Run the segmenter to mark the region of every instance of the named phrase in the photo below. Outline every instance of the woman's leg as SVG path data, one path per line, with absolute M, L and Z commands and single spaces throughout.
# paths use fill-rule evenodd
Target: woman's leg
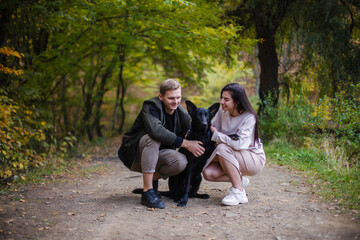
M 218 163 L 220 162 L 211 162 L 203 171 L 203 176 L 207 181 L 220 182 L 230 182 L 230 179 L 225 173 L 221 167 L 222 166 Z
M 218 157 L 221 167 L 225 173 L 229 178 L 231 183 L 232 183 L 232 186 L 240 190 L 241 191 L 243 190 L 241 176 L 238 170 L 234 165 L 224 158 L 219 155 Z
M 231 163 L 219 155 L 216 155 L 213 160 L 203 171 L 203 175 L 205 179 L 209 181 L 220 182 L 231 182 L 233 186 L 233 187 L 237 188 L 241 191 L 243 189 L 241 180 L 241 176 L 236 167 Z

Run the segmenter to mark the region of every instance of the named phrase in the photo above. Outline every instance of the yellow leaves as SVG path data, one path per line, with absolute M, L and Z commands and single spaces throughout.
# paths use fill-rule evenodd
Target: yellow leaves
M 29 110 L 25 110 L 24 113 L 27 115 L 31 116 L 33 112 Z
M 20 59 L 25 56 L 23 55 L 25 54 L 20 53 L 16 51 L 11 48 L 5 47 L 1 47 L 0 49 L 0 53 L 1 55 L 12 56 Z M 22 70 L 18 70 L 7 67 L 2 64 L 0 64 L 0 72 L 2 72 L 8 75 L 13 75 L 21 77 L 23 75 L 23 71 Z
M 12 56 L 16 57 L 20 59 L 25 56 L 23 55 L 25 54 L 20 53 L 16 51 L 11 48 L 5 47 L 6 46 L 0 48 L 0 54 L 2 54 L 8 56 Z
M 12 75 L 12 74 L 17 76 L 21 76 L 23 75 L 23 71 L 21 70 L 17 70 L 10 68 L 3 66 L 5 65 L 0 64 L 0 71 L 8 75 Z
M 21 170 L 24 169 L 24 166 L 21 162 L 19 165 L 19 169 Z
M 16 102 L 4 95 L 0 95 L 0 138 L 1 142 L 0 157 L 0 178 L 8 178 L 14 175 L 17 175 L 19 171 L 22 171 L 26 169 L 30 166 L 37 166 L 41 162 L 43 158 L 30 144 L 30 139 L 32 144 L 36 144 L 40 146 L 46 137 L 42 129 L 46 125 L 46 121 L 40 121 L 37 125 L 36 117 L 37 115 L 33 108 L 24 105 Z
M 3 178 L 7 178 L 11 176 L 12 176 L 12 172 L 8 169 L 6 170 L 0 170 L 0 177 Z

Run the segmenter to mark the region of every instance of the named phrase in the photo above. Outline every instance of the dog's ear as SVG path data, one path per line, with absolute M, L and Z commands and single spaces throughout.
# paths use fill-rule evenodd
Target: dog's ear
M 191 116 L 192 114 L 197 108 L 190 100 L 186 100 L 185 102 L 187 107 L 188 112 Z
M 216 114 L 220 106 L 220 103 L 217 103 L 213 104 L 210 108 L 209 106 L 210 118 L 211 120 Z

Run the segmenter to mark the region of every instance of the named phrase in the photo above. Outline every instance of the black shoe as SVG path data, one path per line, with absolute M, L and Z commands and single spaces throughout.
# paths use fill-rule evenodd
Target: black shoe
M 155 191 L 156 196 L 160 199 L 161 199 L 161 193 L 159 191 Z
M 165 204 L 164 203 L 157 195 L 155 190 L 154 189 L 150 189 L 147 191 L 142 193 L 141 202 L 141 204 L 146 206 L 150 208 L 156 208 L 163 209 L 165 208 Z

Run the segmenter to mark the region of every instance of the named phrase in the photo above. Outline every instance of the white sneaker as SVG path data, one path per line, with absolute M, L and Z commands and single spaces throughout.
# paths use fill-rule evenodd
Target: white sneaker
M 232 187 L 231 186 L 230 192 L 227 196 L 222 199 L 222 204 L 230 206 L 235 205 L 239 205 L 237 204 L 241 203 L 243 204 L 248 202 L 248 199 L 246 195 L 245 189 L 242 190 L 244 191 L 240 191 L 239 189 Z
M 245 177 L 242 177 L 242 184 L 243 188 L 247 187 L 248 186 L 250 182 L 249 178 Z

